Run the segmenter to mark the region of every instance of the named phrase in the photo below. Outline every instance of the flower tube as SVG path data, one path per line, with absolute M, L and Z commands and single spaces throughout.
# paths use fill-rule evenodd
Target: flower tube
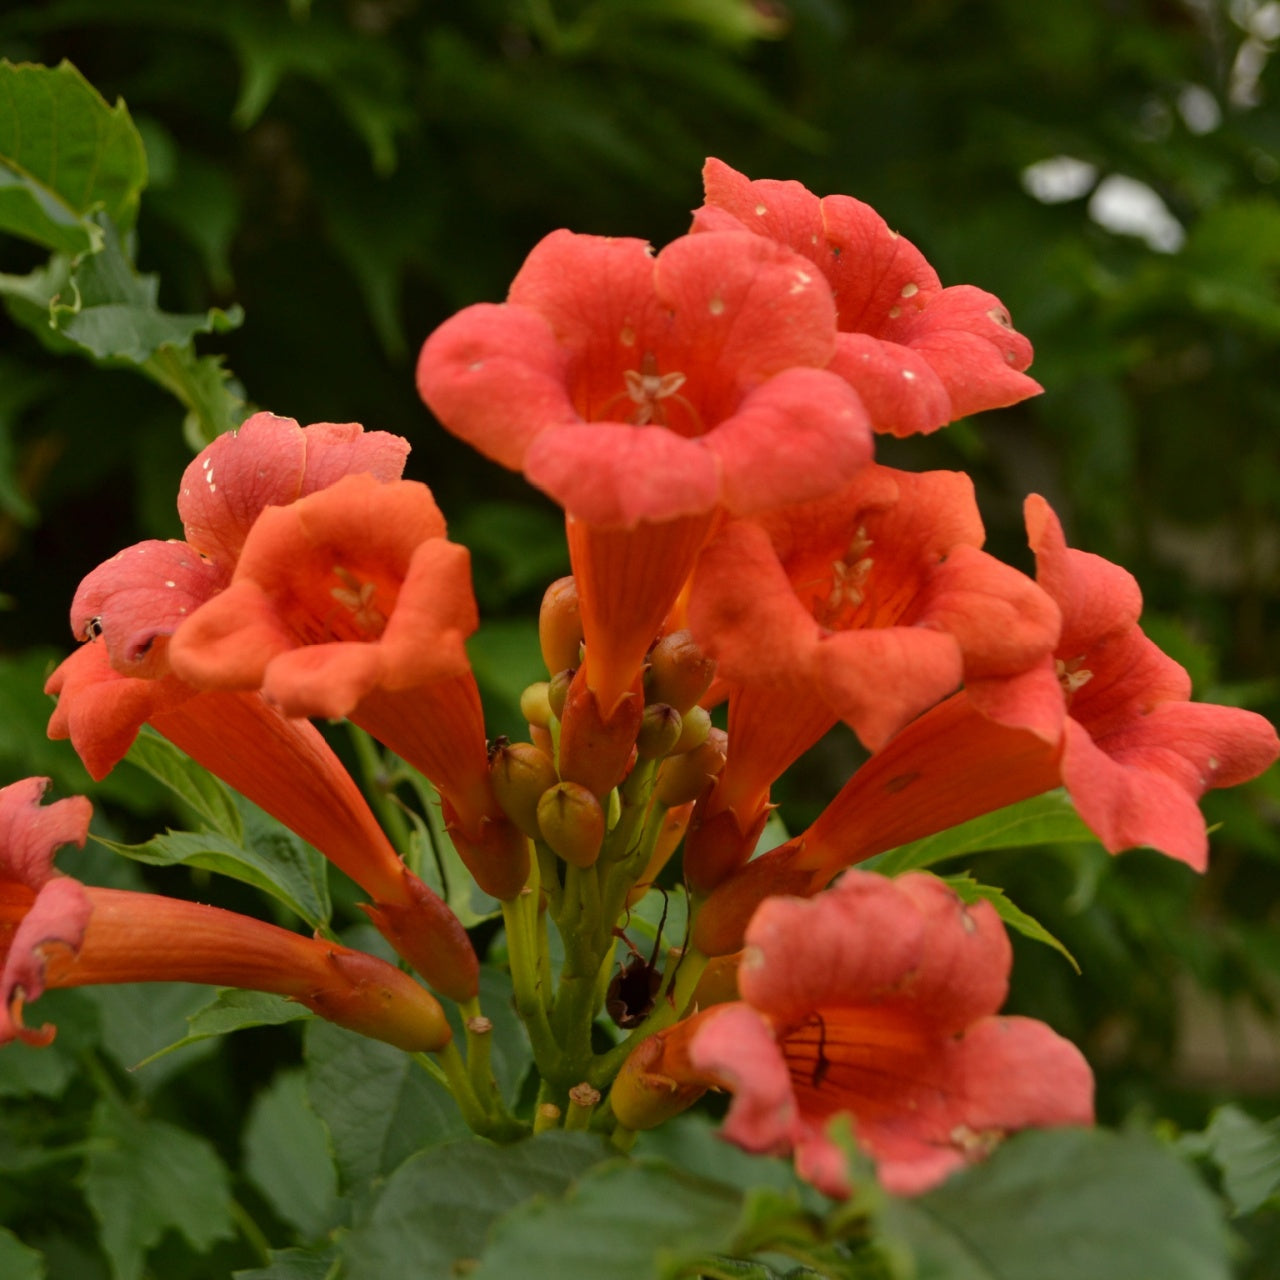
M 50 988 L 126 982 L 181 981 L 246 988 L 286 996 L 339 1025 L 412 1052 L 436 1051 L 448 1044 L 452 1035 L 439 1003 L 410 977 L 375 957 L 323 940 L 310 938 L 219 908 L 141 893 L 87 887 L 53 869 L 53 854 L 62 843 L 84 844 L 91 810 L 88 801 L 78 796 L 41 808 L 40 801 L 48 780 L 33 777 L 0 789 L 0 1046 L 17 1038 L 34 1045 L 49 1044 L 55 1033 L 53 1027 L 29 1028 L 23 1023 L 24 1008 Z

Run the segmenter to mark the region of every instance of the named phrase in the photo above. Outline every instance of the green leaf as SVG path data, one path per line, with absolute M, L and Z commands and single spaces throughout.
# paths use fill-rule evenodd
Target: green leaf
M 1026 1133 L 1012 1138 L 985 1164 L 963 1172 L 938 1189 L 913 1201 L 890 1201 L 884 1213 L 887 1228 L 915 1252 L 917 1280 L 1185 1280 L 1229 1280 L 1228 1236 L 1213 1196 L 1180 1160 L 1145 1136 L 1073 1129 Z
M 182 1029 L 195 1010 L 209 1003 L 212 993 L 208 986 L 179 982 L 148 982 L 85 987 L 84 994 L 97 1008 L 102 1027 L 101 1046 L 121 1068 L 132 1073 L 138 1088 L 148 1092 L 214 1051 L 213 1043 L 198 1045 L 183 1040 Z
M 344 1280 L 386 1280 L 390 1276 L 441 1277 L 464 1273 L 460 1265 L 481 1255 L 491 1225 L 502 1215 L 531 1196 L 559 1196 L 577 1176 L 599 1161 L 605 1149 L 600 1137 L 554 1131 L 502 1149 L 472 1136 L 412 1155 L 390 1178 L 367 1214 L 343 1241 Z M 528 1269 L 534 1259 L 522 1258 L 503 1279 L 533 1280 L 541 1273 Z M 592 1279 L 615 1275 L 611 1266 L 604 1267 Z
M 1216 1109 L 1204 1134 L 1186 1135 L 1179 1143 L 1179 1148 L 1191 1154 L 1207 1156 L 1220 1170 L 1223 1188 L 1237 1215 L 1251 1213 L 1276 1196 L 1280 1189 L 1280 1117 L 1263 1123 L 1233 1105 L 1226 1105 Z
M 319 853 L 270 817 L 246 802 L 240 807 L 245 825 L 244 844 L 218 832 L 167 831 L 140 845 L 127 845 L 94 836 L 95 840 L 127 858 L 150 865 L 197 867 L 222 874 L 266 891 L 298 915 L 313 931 L 326 928 L 331 909 L 327 885 L 327 864 Z
M 188 1034 L 156 1051 L 136 1065 L 136 1069 L 148 1066 L 158 1059 L 187 1046 L 240 1030 L 263 1025 L 279 1025 L 294 1021 L 304 1021 L 315 1016 L 304 1006 L 285 997 L 262 992 L 234 989 L 220 990 L 216 999 L 188 1016 Z
M 0 1274 L 7 1280 L 45 1280 L 47 1273 L 44 1260 L 41 1254 L 25 1245 L 7 1229 L 0 1227 Z
M 186 347 L 196 334 L 228 331 L 237 327 L 244 318 L 239 308 L 185 314 L 167 313 L 158 306 L 159 276 L 138 274 L 124 251 L 114 224 L 102 221 L 105 244 L 102 250 L 74 265 L 68 281 L 69 296 L 50 299 L 50 325 L 98 360 L 123 360 L 143 366 L 163 347 Z
M 92 1147 L 81 1179 L 87 1202 L 99 1224 L 101 1242 L 117 1280 L 141 1280 L 146 1253 L 171 1229 L 180 1232 L 197 1252 L 206 1251 L 217 1241 L 234 1235 L 228 1173 L 210 1144 L 164 1121 L 141 1118 L 117 1102 L 105 1098 L 95 1106 L 90 1131 Z
M 337 1258 L 336 1246 L 331 1245 L 318 1252 L 300 1249 L 273 1250 L 269 1252 L 270 1263 L 267 1267 L 232 1272 L 232 1280 L 333 1280 Z
M 358 1188 L 379 1177 L 387 1175 L 414 1152 L 467 1131 L 450 1094 L 405 1053 L 389 1045 L 359 1036 L 317 1018 L 307 1025 L 305 1036 L 308 1096 L 316 1112 L 327 1127 L 343 1190 Z
M 130 763 L 150 774 L 177 796 L 214 830 L 238 843 L 243 839 L 244 830 L 234 793 L 217 778 L 148 726 L 144 726 L 124 758 Z
M 102 231 L 87 216 L 100 210 L 118 226 L 128 230 L 136 218 L 139 196 L 148 179 L 144 145 L 122 101 L 112 108 L 68 61 L 55 68 L 0 60 L 0 228 L 56 251 L 71 254 L 94 253 L 102 247 Z
M 96 1006 L 84 990 L 50 990 L 41 997 L 40 1004 L 27 1010 L 28 1026 L 47 1022 L 58 1029 L 53 1044 L 39 1048 L 17 1041 L 7 1044 L 0 1054 L 0 1096 L 55 1098 L 61 1097 L 82 1066 L 82 1055 L 96 1047 L 102 1034 Z
M 587 1173 L 560 1199 L 540 1198 L 519 1206 L 498 1223 L 478 1268 L 469 1273 L 471 1280 L 504 1280 L 517 1274 L 524 1280 L 593 1280 L 606 1275 L 612 1280 L 647 1280 L 679 1274 L 683 1262 L 710 1253 L 730 1251 L 742 1208 L 740 1193 L 664 1164 L 618 1160 Z
M 954 889 L 965 903 L 984 901 L 991 903 L 1004 923 L 1026 936 L 1051 947 L 1061 953 L 1077 972 L 1081 972 L 1079 964 L 1064 944 L 1035 919 L 1012 902 L 999 887 L 979 884 L 967 872 L 940 878 Z
M 262 992 L 228 989 L 219 992 L 216 1000 L 189 1016 L 190 1039 L 224 1035 L 238 1030 L 265 1025 L 280 1025 L 293 1021 L 305 1020 L 314 1016 L 302 1005 L 285 997 Z
M 974 852 L 1066 842 L 1096 842 L 1096 837 L 1079 816 L 1065 791 L 1059 789 L 998 810 L 928 837 L 894 849 L 867 860 L 862 867 L 887 875 L 896 875 L 909 870 L 925 868 L 947 859 Z
M 279 1073 L 268 1088 L 254 1100 L 244 1132 L 244 1171 L 283 1220 L 293 1227 L 304 1240 L 317 1239 L 330 1227 L 337 1198 L 337 1180 L 324 1126 L 308 1103 L 304 1072 L 297 1070 Z

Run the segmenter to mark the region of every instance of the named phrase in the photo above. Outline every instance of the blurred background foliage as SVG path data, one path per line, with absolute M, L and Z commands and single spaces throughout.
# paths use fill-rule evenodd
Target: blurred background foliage
M 169 313 L 213 314 L 195 345 L 233 375 L 214 392 L 231 421 L 258 407 L 309 422 L 355 420 L 411 439 L 410 475 L 432 484 L 457 538 L 472 547 L 486 626 L 474 652 L 498 729 L 517 730 L 513 694 L 537 673 L 529 622 L 545 582 L 566 568 L 557 513 L 518 479 L 490 465 L 434 426 L 413 390 L 413 360 L 424 335 L 459 306 L 500 297 L 532 244 L 556 227 L 664 241 L 682 232 L 700 198 L 699 165 L 711 153 L 755 177 L 785 177 L 866 200 L 924 251 L 946 283 L 972 282 L 999 294 L 1035 345 L 1043 397 L 920 440 L 880 442 L 883 462 L 971 471 L 997 554 L 1029 568 L 1019 514 L 1023 494 L 1040 490 L 1059 508 L 1074 543 L 1127 565 L 1144 586 L 1147 630 L 1192 671 L 1198 697 L 1280 714 L 1280 358 L 1280 4 L 1267 0 L 933 0 L 891 6 L 866 0 L 472 0 L 59 0 L 3 6 L 0 57 L 53 65 L 68 58 L 110 103 L 123 97 L 145 143 L 148 180 L 129 247 Z M 1082 977 L 1046 948 L 1019 945 L 1014 1002 L 1077 1039 L 1098 1068 L 1104 1119 L 1161 1118 L 1200 1129 L 1214 1104 L 1233 1098 L 1264 1119 L 1280 1112 L 1280 782 L 1275 771 L 1248 789 L 1209 796 L 1215 856 L 1204 878 L 1146 852 L 1111 860 L 1095 848 L 986 856 L 974 869 L 1046 923 L 1079 958 Z M 0 346 L 0 781 L 39 771 L 105 805 L 103 822 L 143 838 L 163 814 L 154 786 L 127 765 L 95 787 L 65 745 L 45 742 L 43 676 L 70 645 L 65 613 L 81 576 L 124 544 L 180 533 L 172 500 L 192 444 L 181 404 L 127 362 L 68 350 L 9 290 Z M 270 1075 L 232 1036 L 222 1059 L 180 1064 L 161 1112 L 212 1134 Z M 855 763 L 847 736 L 836 735 L 784 791 L 787 822 L 803 824 Z M 47 252 L 0 235 L 4 280 L 41 268 Z M 285 1063 L 297 1047 L 283 1028 L 254 1043 Z M 1263 1267 L 1275 1212 L 1245 1227 Z

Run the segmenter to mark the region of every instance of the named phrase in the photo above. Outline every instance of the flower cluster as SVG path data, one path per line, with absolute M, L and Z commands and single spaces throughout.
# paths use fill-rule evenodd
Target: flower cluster
M 466 549 L 451 542 L 429 489 L 401 478 L 408 444 L 382 433 L 258 414 L 202 451 L 183 476 L 178 502 L 186 540 L 129 547 L 88 575 L 72 603 L 72 631 L 85 642 L 53 675 L 53 736 L 69 736 L 96 778 L 120 761 L 145 723 L 310 842 L 366 891 L 371 921 L 434 992 L 372 957 L 208 907 L 87 888 L 51 869 L 52 848 L 87 834 L 88 802 L 69 798 L 41 810 L 38 779 L 0 792 L 0 1039 L 45 1037 L 22 1026 L 22 1009 L 48 986 L 179 977 L 281 992 L 344 1026 L 438 1058 L 469 1124 L 502 1138 L 563 1123 L 612 1130 L 616 1144 L 688 1106 L 709 1087 L 733 1093 L 724 1136 L 752 1151 L 794 1151 L 801 1174 L 835 1197 L 852 1189 L 832 1118 L 844 1116 L 891 1191 L 919 1192 L 1026 1126 L 1090 1123 L 1093 1079 L 1079 1052 L 1039 1021 L 1000 1016 L 1012 954 L 999 915 L 920 872 L 892 879 L 849 868 L 872 855 L 1061 786 L 1109 851 L 1146 844 L 1201 869 L 1209 852 L 1199 796 L 1258 775 L 1280 752 L 1273 727 L 1247 711 L 1191 703 L 1187 674 L 1142 634 L 1139 589 L 1125 570 L 1067 546 L 1059 520 L 1039 496 L 1025 506 L 1035 580 L 988 555 L 971 483 L 962 473 L 897 471 L 872 461 L 876 433 L 907 437 L 1036 394 L 1029 347 L 996 297 L 969 286 L 944 287 L 921 254 L 860 201 L 744 177 L 714 160 L 690 232 L 656 254 L 643 242 L 554 232 L 533 250 L 503 303 L 467 307 L 428 338 L 417 365 L 418 390 L 443 425 L 562 505 L 573 575 L 548 588 L 538 628 L 548 677 L 524 693 L 529 741 L 489 743 L 465 643 L 478 624 Z M 487 1084 L 483 1049 L 461 1062 L 436 997 L 457 1002 L 479 1028 L 478 960 L 458 917 L 405 863 L 313 718 L 351 721 L 434 785 L 447 831 L 477 884 L 501 903 L 515 1000 L 542 1083 L 533 1116 L 512 1116 Z M 871 755 L 808 830 L 756 857 L 775 780 L 837 722 L 848 724 Z M 626 914 L 680 848 L 691 913 L 687 943 L 613 967 Z M 617 1026 L 612 1049 L 597 1048 L 603 1013 Z M 563 961 L 553 967 L 548 923 L 561 934 Z

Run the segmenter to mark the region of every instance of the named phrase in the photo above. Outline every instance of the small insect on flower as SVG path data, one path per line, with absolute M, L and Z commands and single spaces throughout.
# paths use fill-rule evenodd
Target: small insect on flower
M 641 1024 L 653 1010 L 663 982 L 663 976 L 656 964 L 668 912 L 669 900 L 665 891 L 658 889 L 663 894 L 664 904 L 656 934 L 652 953 L 647 961 L 620 929 L 614 932 L 621 938 L 632 954 L 611 981 L 606 993 L 605 1010 L 620 1029 L 629 1030 Z

